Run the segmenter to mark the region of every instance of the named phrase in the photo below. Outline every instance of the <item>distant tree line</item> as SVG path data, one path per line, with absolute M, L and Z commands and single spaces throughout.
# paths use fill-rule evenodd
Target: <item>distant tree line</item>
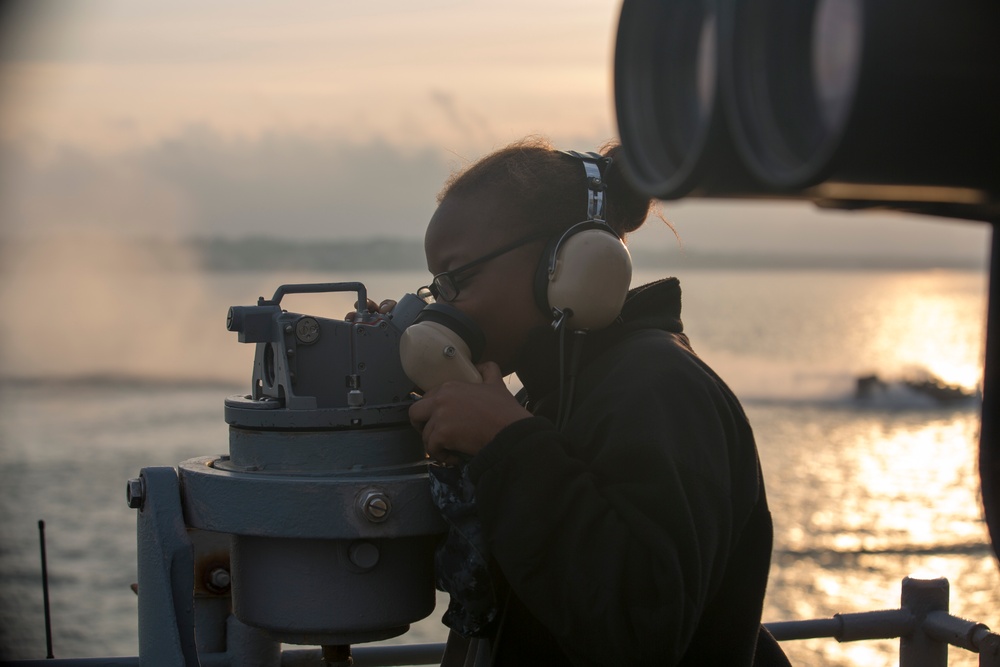
M 239 239 L 194 239 L 189 241 L 202 269 L 219 271 L 236 270 L 380 270 L 422 270 L 426 268 L 422 241 L 411 239 L 386 239 L 323 241 L 288 240 L 259 237 Z M 685 250 L 674 247 L 632 247 L 631 251 L 636 268 L 673 270 L 682 269 L 772 269 L 917 270 L 931 268 L 974 270 L 985 268 L 985 263 L 956 258 L 936 258 L 868 255 L 772 254 L 753 253 L 733 254 Z
M 381 238 L 366 240 L 320 241 L 314 240 L 289 240 L 264 237 L 248 237 L 237 239 L 210 238 L 187 241 L 201 268 L 208 270 L 322 270 L 420 270 L 426 267 L 422 241 L 409 239 L 401 240 Z

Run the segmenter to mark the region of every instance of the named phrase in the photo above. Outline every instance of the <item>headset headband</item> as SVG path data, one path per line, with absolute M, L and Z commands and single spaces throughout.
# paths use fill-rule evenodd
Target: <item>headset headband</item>
M 611 157 L 601 155 L 595 152 L 560 151 L 565 154 L 582 161 L 586 172 L 588 192 L 587 221 L 597 221 L 604 222 L 606 205 L 604 193 L 606 185 L 603 179 L 603 171 L 613 162 Z
M 617 233 L 608 225 L 605 219 L 606 202 L 605 191 L 607 187 L 603 179 L 603 171 L 612 163 L 612 158 L 595 152 L 561 151 L 560 152 L 583 162 L 587 179 L 588 196 L 587 205 L 587 220 L 574 224 L 563 232 L 552 248 L 547 265 L 549 278 L 553 276 L 556 270 L 559 251 L 565 240 L 577 233 L 589 229 L 602 229 L 618 237 Z

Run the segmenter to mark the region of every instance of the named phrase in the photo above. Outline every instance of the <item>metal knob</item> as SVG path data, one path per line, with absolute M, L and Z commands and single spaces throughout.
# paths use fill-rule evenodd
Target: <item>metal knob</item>
M 141 509 L 144 503 L 145 493 L 145 483 L 143 477 L 128 479 L 126 491 L 126 499 L 128 507 L 132 509 Z

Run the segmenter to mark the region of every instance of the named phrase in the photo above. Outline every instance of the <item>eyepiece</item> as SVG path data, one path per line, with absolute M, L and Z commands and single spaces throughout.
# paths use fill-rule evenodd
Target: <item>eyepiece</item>
M 226 327 L 228 331 L 240 331 L 243 324 L 243 318 L 242 307 L 230 307 L 227 314 Z
M 274 318 L 282 311 L 279 305 L 266 305 L 264 306 L 233 306 L 228 309 L 226 324 L 227 330 L 239 333 L 239 342 L 251 343 L 264 342 L 272 342 L 272 335 Z

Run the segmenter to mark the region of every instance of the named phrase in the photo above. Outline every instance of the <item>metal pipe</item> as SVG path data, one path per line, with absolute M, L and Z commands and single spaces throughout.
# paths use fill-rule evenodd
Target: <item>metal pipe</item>
M 833 618 L 772 622 L 763 624 L 777 641 L 787 641 L 820 638 L 830 638 L 837 637 L 841 631 L 842 623 L 838 617 Z
M 909 609 L 902 609 L 843 614 L 838 615 L 843 621 L 844 625 L 842 633 L 836 640 L 843 642 L 878 639 L 894 638 L 907 635 L 913 630 L 916 620 Z
M 52 637 L 50 607 L 45 536 L 45 524 L 43 520 L 39 520 L 38 524 L 40 544 L 41 562 L 41 570 L 43 593 L 44 618 L 46 639 L 47 659 L 54 659 Z
M 970 621 L 939 611 L 929 613 L 924 622 L 923 627 L 926 633 L 939 641 L 974 652 L 978 652 L 988 636 L 992 634 L 986 625 Z
M 355 646 L 351 649 L 354 667 L 387 667 L 405 665 L 425 665 L 440 664 L 446 644 L 411 644 L 376 646 Z M 23 660 L 6 662 L 0 662 L 1 667 L 140 667 L 140 659 L 136 656 L 130 657 L 98 658 L 73 658 L 49 660 Z M 322 662 L 322 653 L 320 648 L 312 649 L 288 650 L 281 652 L 280 667 L 314 667 Z M 203 665 L 230 665 L 227 654 L 218 653 L 201 655 Z
M 992 238 L 986 335 L 982 409 L 979 454 L 979 463 L 982 497 L 986 522 L 991 536 L 994 554 L 1000 557 L 1000 235 L 997 221 L 992 224 Z
M 78 658 L 20 660 L 0 662 L 0 666 L 5 667 L 140 667 L 140 659 L 136 656 L 124 657 Z
M 910 632 L 914 625 L 914 617 L 907 609 L 898 609 L 842 614 L 838 614 L 829 619 L 818 619 L 767 623 L 765 626 L 778 641 L 785 641 L 818 638 L 834 638 L 839 642 L 846 642 L 875 639 L 894 638 Z
M 899 667 L 947 667 L 948 643 L 939 640 L 924 630 L 924 622 L 927 616 L 935 612 L 947 613 L 949 605 L 949 582 L 946 578 L 926 579 L 917 579 L 905 576 L 902 583 L 901 607 L 910 611 L 920 622 L 911 632 L 900 635 L 899 657 Z

